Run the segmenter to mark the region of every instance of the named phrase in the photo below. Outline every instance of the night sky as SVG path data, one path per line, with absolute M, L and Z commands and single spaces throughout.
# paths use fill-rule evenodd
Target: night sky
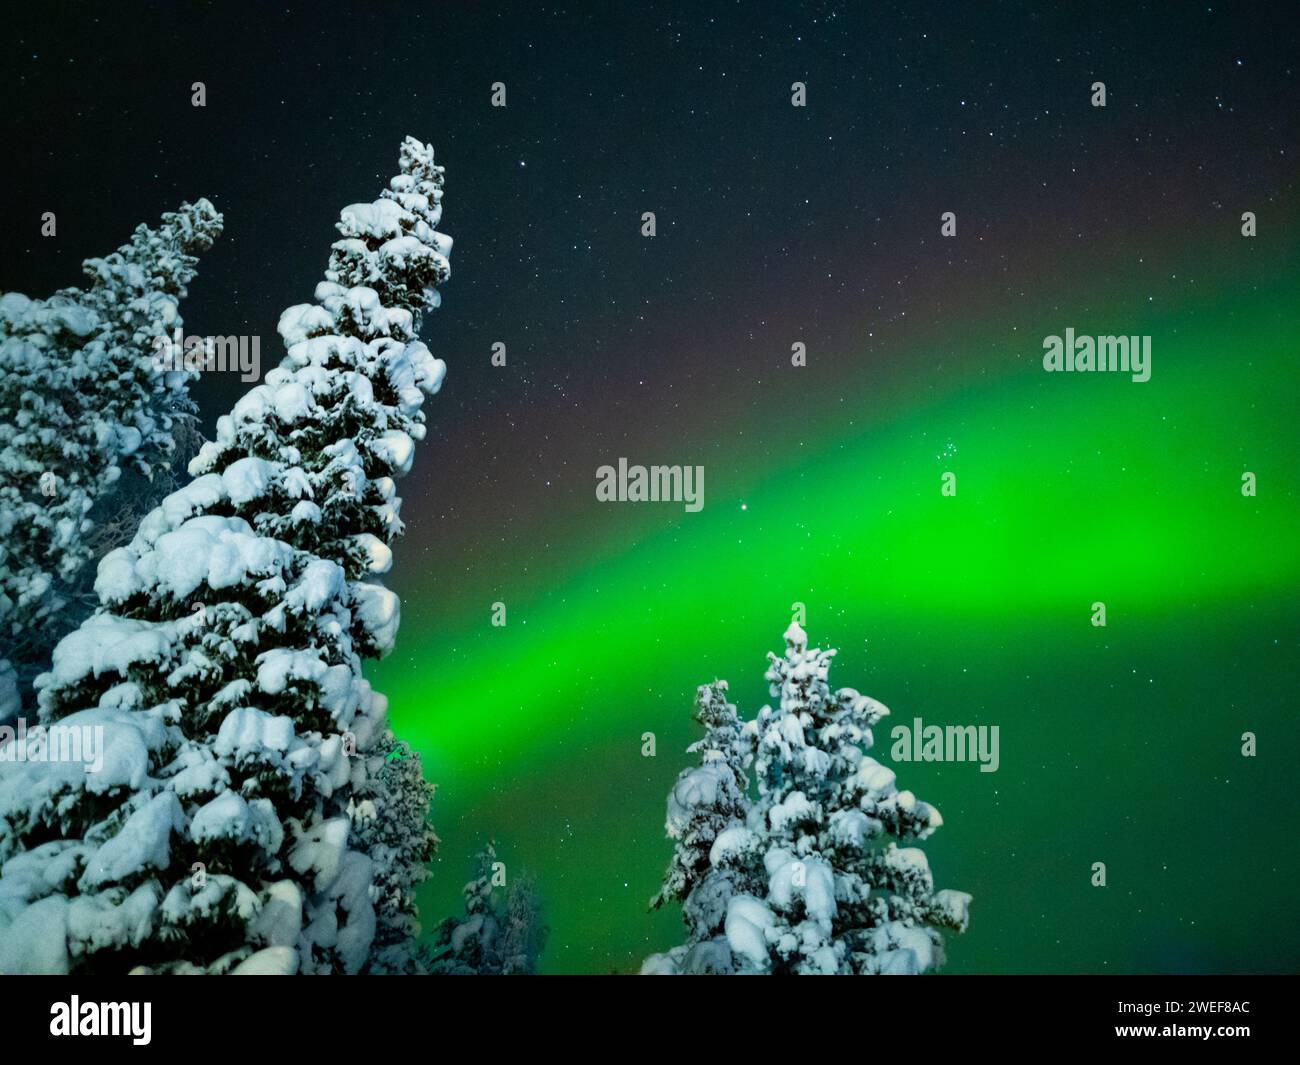
M 443 229 L 454 238 L 453 276 L 423 336 L 449 369 L 412 474 L 400 484 L 407 527 L 389 582 L 404 600 L 397 651 L 368 671 L 439 788 L 433 818 L 443 843 L 425 903 L 426 927 L 456 908 L 472 853 L 492 834 L 507 865 L 537 873 L 552 929 L 546 971 L 628 972 L 681 935 L 677 914 L 645 912 L 672 847 L 663 837 L 663 800 L 691 741 L 694 686 L 724 676 L 746 717 L 768 698 L 761 674 L 798 600 L 814 643 L 841 647 L 830 679 L 880 698 L 900 722 L 1000 725 L 1001 769 L 982 775 L 974 764 L 895 765 L 901 784 L 941 809 L 946 825 L 926 846 L 939 884 L 974 894 L 970 932 L 950 944 L 949 972 L 1273 971 L 1300 965 L 1296 691 L 1300 611 L 1297 190 L 1299 21 L 1288 4 L 532 4 L 94 5 L 40 3 L 15 12 L 0 49 L 6 182 L 1 288 L 44 297 L 180 201 L 207 195 L 226 219 L 183 308 L 188 333 L 261 335 L 264 371 L 279 357 L 278 314 L 312 297 L 343 205 L 377 196 L 408 133 L 433 143 L 448 176 Z M 1152 379 L 1043 373 L 1041 338 L 1065 331 L 1152 335 Z M 596 467 L 619 460 L 705 466 L 705 509 L 596 502 Z M 208 430 L 246 386 L 214 373 L 194 387 Z M 58 237 L 40 237 L 41 212 L 57 213 Z M 1259 496 L 1242 498 L 1241 472 L 1258 474 Z M 957 472 L 958 496 L 940 497 L 942 472 Z M 1241 236 L 1241 212 L 1257 213 L 1258 237 Z M 1090 886 L 1094 861 L 1107 862 L 1108 887 Z M 1258 757 L 1240 755 L 1245 730 L 1259 735 Z M 1108 603 L 1107 628 L 1089 624 L 1096 600 Z M 657 734 L 657 758 L 641 757 L 642 732 Z M 808 106 L 791 107 L 792 82 L 806 82 Z M 942 212 L 956 212 L 957 236 L 940 237 Z M 190 106 L 192 82 L 206 83 L 207 107 Z M 790 366 L 792 343 L 807 344 L 808 366 Z M 509 608 L 506 628 L 489 625 L 496 600 Z M 1107 107 L 1090 106 L 1093 82 L 1106 83 Z M 507 85 L 507 107 L 489 106 L 496 81 Z M 656 213 L 657 236 L 641 236 L 643 211 Z M 507 345 L 507 367 L 489 364 L 496 341 Z M 888 762 L 887 726 L 872 753 Z

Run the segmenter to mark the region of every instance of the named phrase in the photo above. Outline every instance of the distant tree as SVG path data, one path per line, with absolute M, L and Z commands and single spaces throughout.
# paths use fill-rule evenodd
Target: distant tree
M 941 930 L 964 931 L 971 896 L 952 890 L 936 891 L 924 852 L 897 843 L 929 837 L 943 822 L 936 809 L 895 786 L 895 773 L 865 753 L 872 745 L 871 727 L 889 713 L 886 707 L 848 687 L 832 692 L 827 679 L 833 650 L 809 650 L 804 630 L 794 622 L 785 633 L 785 656 L 770 655 L 766 678 L 778 707 L 764 707 L 744 731 L 753 739 L 758 798 L 740 803 L 715 799 L 722 789 L 691 785 L 696 769 L 682 775 L 669 801 L 669 836 L 683 824 L 663 894 L 684 899 L 689 941 L 644 963 L 642 973 L 732 972 L 758 974 L 919 974 L 943 963 Z M 707 865 L 700 861 L 703 840 L 710 840 Z M 700 801 L 683 803 L 677 793 L 686 783 L 685 794 Z M 718 824 L 728 811 L 734 815 L 723 828 Z
M 388 751 L 382 743 L 367 758 L 365 783 L 359 785 L 349 810 L 359 846 L 375 863 L 374 893 L 377 922 L 369 972 L 396 975 L 416 975 L 425 971 L 413 946 L 421 931 L 416 904 L 416 888 L 430 876 L 428 866 L 439 841 L 429 822 L 429 810 L 435 788 L 425 780 L 419 755 L 404 741 L 397 741 Z
M 505 914 L 500 954 L 502 975 L 530 975 L 536 973 L 540 956 L 545 947 L 549 932 L 541 918 L 541 895 L 535 879 L 528 875 L 514 877 L 507 886 Z
M 475 877 L 464 886 L 465 910 L 463 917 L 445 919 L 438 931 L 429 967 L 433 973 L 443 975 L 525 975 L 534 973 L 548 933 L 541 921 L 539 895 L 535 882 L 529 877 L 515 877 L 505 882 L 504 865 L 498 861 L 495 844 L 490 841 L 476 858 Z M 500 903 L 496 888 L 504 886 L 504 906 Z

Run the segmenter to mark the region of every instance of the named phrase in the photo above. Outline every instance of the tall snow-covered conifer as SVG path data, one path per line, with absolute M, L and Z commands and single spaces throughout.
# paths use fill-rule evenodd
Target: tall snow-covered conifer
M 0 970 L 7 972 L 328 972 L 402 971 L 402 938 L 412 930 L 414 872 L 398 866 L 422 861 L 433 843 L 419 761 L 401 749 L 386 724 L 386 701 L 362 678 L 362 659 L 391 649 L 399 623 L 397 598 L 380 582 L 401 526 L 394 478 L 406 473 L 425 430 L 421 402 L 439 389 L 445 368 L 418 339 L 421 312 L 438 305 L 437 287 L 449 276 L 450 239 L 435 230 L 441 215 L 443 172 L 427 146 L 409 137 L 401 146 L 400 173 L 376 201 L 346 207 L 316 303 L 290 307 L 279 322 L 289 355 L 225 415 L 190 467 L 195 479 L 146 516 L 132 542 L 104 557 L 97 572 L 100 609 L 54 649 L 52 671 L 37 679 L 41 724 L 87 738 L 102 730 L 98 766 L 66 761 L 0 761 Z
M 85 261 L 83 271 L 92 281 L 87 289 L 68 288 L 43 301 L 12 292 L 0 297 L 0 722 L 17 714 L 19 697 L 30 704 L 30 681 L 47 665 L 53 645 L 92 611 L 92 563 L 100 553 L 105 525 L 118 524 L 124 501 L 143 495 L 150 507 L 172 486 L 167 476 L 180 434 L 195 435 L 187 387 L 194 373 L 163 368 L 155 358 L 155 341 L 183 325 L 177 307 L 195 273 L 198 255 L 209 248 L 222 229 L 222 218 L 206 199 L 165 214 L 158 229 L 138 226 L 129 243 L 105 257 Z
M 777 707 L 764 707 L 743 732 L 752 740 L 758 796 L 741 811 L 706 788 L 690 783 L 710 764 L 683 774 L 669 799 L 668 833 L 680 840 L 663 889 L 668 897 L 684 897 L 689 942 L 646 961 L 642 973 L 736 972 L 762 974 L 918 974 L 943 962 L 942 929 L 965 930 L 970 896 L 953 890 L 936 891 L 924 852 L 898 843 L 928 837 L 943 823 L 936 809 L 895 786 L 895 773 L 869 756 L 872 726 L 889 713 L 884 706 L 850 688 L 831 691 L 827 677 L 834 650 L 809 649 L 803 628 L 793 622 L 785 634 L 785 656 L 770 655 L 766 678 Z M 700 841 L 691 839 L 680 826 L 701 826 L 700 839 L 711 839 L 706 863 L 699 861 Z M 725 827 L 716 827 L 728 810 L 736 813 Z

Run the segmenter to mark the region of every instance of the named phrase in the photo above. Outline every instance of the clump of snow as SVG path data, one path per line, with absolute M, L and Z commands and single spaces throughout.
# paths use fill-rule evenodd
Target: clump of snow
M 288 946 L 274 946 L 266 948 L 251 955 L 230 971 L 230 975 L 295 975 L 299 970 L 300 958 L 297 951 Z
M 772 910 L 760 899 L 745 895 L 739 895 L 732 898 L 728 907 L 726 922 L 726 938 L 733 953 L 759 972 L 769 967 L 769 935 L 774 932 L 777 922 Z
M 65 975 L 69 972 L 68 929 L 68 899 L 62 895 L 52 895 L 37 900 L 17 912 L 16 916 L 0 927 L 0 972 L 15 974 Z
M 182 827 L 183 815 L 178 799 L 172 791 L 164 791 L 134 812 L 126 821 L 119 832 L 99 847 L 90 858 L 78 886 L 85 891 L 124 881 L 152 869 L 166 869 L 170 862 L 171 835 Z
M 400 619 L 400 605 L 397 596 L 384 586 L 369 582 L 356 582 L 352 586 L 356 617 L 379 654 L 385 654 L 394 646 Z

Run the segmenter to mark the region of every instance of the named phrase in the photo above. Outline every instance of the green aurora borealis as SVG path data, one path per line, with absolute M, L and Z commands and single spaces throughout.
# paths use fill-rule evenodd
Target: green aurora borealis
M 983 775 L 976 764 L 895 764 L 901 784 L 941 808 L 946 826 L 926 845 L 938 884 L 973 893 L 972 928 L 949 947 L 948 973 L 1294 970 L 1300 951 L 1293 890 L 1300 868 L 1292 769 L 1300 735 L 1295 712 L 1296 594 L 1300 581 L 1300 449 L 1295 428 L 1300 285 L 1294 253 L 1244 240 L 1223 216 L 1224 232 L 1169 256 L 1174 275 L 1191 268 L 1196 283 L 1150 302 L 1123 276 L 1039 284 L 1041 312 L 995 304 L 926 335 L 895 340 L 890 360 L 864 360 L 856 380 L 819 380 L 812 352 L 803 390 L 780 389 L 756 433 L 701 415 L 692 448 L 706 468 L 704 511 L 686 515 L 675 505 L 629 507 L 637 524 L 605 533 L 593 496 L 596 455 L 567 508 L 539 515 L 535 535 L 553 545 L 544 567 L 508 582 L 510 547 L 485 548 L 449 600 L 427 601 L 409 539 L 419 531 L 418 500 L 408 503 L 409 538 L 393 572 L 405 614 L 397 652 L 369 672 L 439 788 L 433 817 L 444 843 L 424 903 L 426 927 L 456 909 L 472 850 L 493 833 L 509 866 L 538 874 L 552 931 L 544 972 L 634 972 L 644 955 L 677 942 L 679 915 L 645 909 L 672 848 L 662 832 L 664 798 L 694 739 L 690 700 L 697 684 L 724 676 L 746 718 L 765 702 L 764 653 L 777 648 L 793 602 L 806 602 L 812 642 L 840 648 L 831 684 L 856 687 L 891 706 L 872 753 L 890 765 L 889 725 L 900 722 L 1000 725 L 1001 769 Z M 1140 385 L 1119 374 L 1044 374 L 1040 338 L 1070 325 L 1081 331 L 1152 334 L 1153 379 Z M 1259 757 L 1241 757 L 1242 732 L 1258 734 Z M 1107 863 L 1108 887 L 1089 885 L 1092 862 Z M 488 624 L 493 601 L 508 604 L 507 627 Z M 942 471 L 957 473 L 957 496 L 940 497 Z M 1258 498 L 1241 496 L 1244 470 L 1258 475 Z M 1106 602 L 1108 627 L 1090 625 L 1090 605 Z M 656 733 L 657 758 L 641 757 L 644 731 Z

